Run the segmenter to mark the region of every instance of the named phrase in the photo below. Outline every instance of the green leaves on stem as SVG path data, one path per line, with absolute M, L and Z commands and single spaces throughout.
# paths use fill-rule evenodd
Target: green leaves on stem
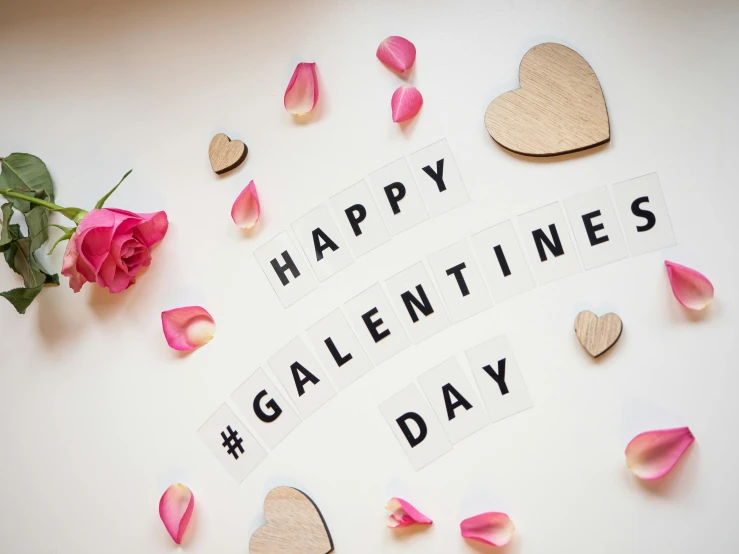
M 79 224 L 89 212 L 80 208 L 60 206 L 54 203 L 54 193 L 51 177 L 43 161 L 31 154 L 15 153 L 0 159 L 0 194 L 10 200 L 0 208 L 2 219 L 0 230 L 0 250 L 10 268 L 23 277 L 24 287 L 1 293 L 22 315 L 46 284 L 59 285 L 59 275 L 50 273 L 36 260 L 35 253 L 49 238 L 48 227 L 53 226 L 64 231 L 49 251 L 50 255 L 59 243 L 72 238 Z M 68 227 L 49 223 L 49 211 L 58 212 L 74 222 L 76 226 Z M 28 229 L 28 236 L 23 236 L 20 224 L 10 224 L 15 209 L 23 215 Z M 101 209 L 107 200 L 131 172 L 130 169 L 118 183 L 96 203 L 95 209 Z
M 54 196 L 52 180 L 44 162 L 36 156 L 22 153 L 14 153 L 1 160 L 0 166 L 0 189 L 9 189 L 45 200 L 54 203 Z M 14 197 L 11 201 L 13 207 L 25 214 L 31 209 L 29 201 Z

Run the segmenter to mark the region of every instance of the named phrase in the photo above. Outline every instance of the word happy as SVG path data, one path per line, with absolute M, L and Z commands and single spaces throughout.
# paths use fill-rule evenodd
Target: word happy
M 231 395 L 250 428 L 269 448 L 274 448 L 292 429 L 336 394 L 334 385 L 341 389 L 412 344 L 418 344 L 454 323 L 537 286 L 624 258 L 667 247 L 675 243 L 669 216 L 656 173 L 610 186 L 602 187 L 563 200 L 564 212 L 559 203 L 550 204 L 484 230 L 428 256 L 428 267 L 421 261 L 385 281 L 384 288 L 377 283 L 323 318 L 272 356 L 267 363 L 291 399 L 288 403 L 261 367 Z M 446 141 L 440 141 L 404 159 L 399 160 L 369 175 L 370 185 L 362 181 L 330 199 L 331 211 L 325 204 L 309 212 L 292 226 L 305 259 L 285 231 L 254 253 L 285 307 L 309 293 L 320 282 L 349 265 L 353 260 L 411 226 L 470 200 Z M 507 339 L 501 336 L 465 352 L 477 388 L 477 392 L 453 357 L 419 377 L 422 393 L 414 383 L 382 404 L 380 410 L 416 470 L 449 451 L 455 443 L 488 424 L 533 406 Z M 267 454 L 225 403 L 199 430 L 201 437 L 237 480 L 242 480 Z M 236 460 L 226 454 L 220 432 L 228 426 L 239 427 L 246 452 Z

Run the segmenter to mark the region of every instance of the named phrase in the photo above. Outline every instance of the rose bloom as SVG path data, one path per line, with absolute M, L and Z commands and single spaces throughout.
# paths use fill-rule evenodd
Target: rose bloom
M 135 276 L 141 268 L 149 266 L 151 262 L 150 247 L 160 241 L 166 233 L 168 226 L 167 214 L 163 211 L 149 214 L 138 214 L 123 210 L 105 208 L 92 210 L 84 217 L 69 242 L 66 249 L 61 273 L 69 278 L 70 286 L 77 293 L 86 282 L 95 282 L 102 287 L 107 287 L 111 293 L 119 293 L 135 283 Z

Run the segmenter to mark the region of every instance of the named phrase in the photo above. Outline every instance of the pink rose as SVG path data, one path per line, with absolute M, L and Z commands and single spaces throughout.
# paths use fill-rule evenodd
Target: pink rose
M 93 210 L 84 217 L 69 242 L 66 249 L 61 273 L 69 278 L 71 288 L 77 293 L 86 282 L 95 282 L 102 287 L 108 287 L 111 293 L 119 293 L 135 283 L 135 276 L 141 268 L 149 266 L 151 262 L 150 247 L 160 241 L 166 233 L 168 226 L 167 214 L 163 211 L 149 214 L 138 214 L 118 209 L 103 208 Z

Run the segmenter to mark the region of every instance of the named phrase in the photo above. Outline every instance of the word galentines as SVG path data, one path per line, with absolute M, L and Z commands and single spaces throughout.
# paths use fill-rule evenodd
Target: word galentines
M 291 403 L 284 399 L 265 372 L 259 368 L 232 396 L 250 427 L 272 449 L 297 425 L 336 394 L 335 384 L 340 390 L 411 344 L 419 343 L 454 323 L 537 286 L 579 272 L 583 266 L 588 270 L 626 257 L 668 247 L 676 242 L 656 173 L 611 186 L 602 187 L 564 200 L 565 216 L 559 203 L 551 204 L 494 226 L 430 255 L 427 259 L 436 287 L 424 262 L 417 263 L 380 284 L 375 284 L 323 318 L 268 359 L 270 368 L 289 395 Z M 530 398 L 504 338 L 481 346 L 485 355 L 478 358 L 466 353 L 487 410 L 472 410 L 478 404 L 471 388 L 458 378 L 456 361 L 447 361 L 418 379 L 446 434 L 432 431 L 437 425 L 414 384 L 380 407 L 416 469 L 449 450 L 449 445 L 481 427 L 531 406 Z M 245 427 L 225 404 L 220 409 L 230 412 L 231 421 L 214 416 L 201 428 L 201 435 L 228 468 L 233 458 L 225 455 L 220 433 L 228 425 Z M 296 250 L 287 250 L 274 269 L 275 278 L 288 288 L 310 273 Z M 214 418 L 219 422 L 212 427 L 213 437 L 202 434 Z M 296 270 L 281 268 L 291 259 Z M 264 451 L 259 446 L 254 458 L 264 458 Z M 459 407 L 471 416 L 462 418 Z M 251 435 L 245 442 L 258 443 Z M 427 377 L 439 373 L 440 378 Z

